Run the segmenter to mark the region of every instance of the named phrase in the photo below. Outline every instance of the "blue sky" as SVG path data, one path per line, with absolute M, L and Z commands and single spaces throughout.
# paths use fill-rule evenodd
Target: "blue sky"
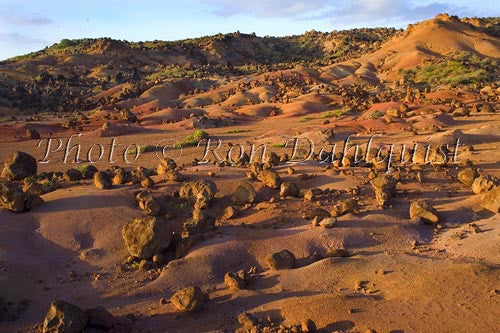
M 107 37 L 132 41 L 161 39 L 171 40 L 238 31 L 249 33 L 254 32 L 261 36 L 268 35 L 279 36 L 299 34 L 311 29 L 327 31 L 358 27 L 389 26 L 404 27 L 409 23 L 433 17 L 438 13 L 443 12 L 461 16 L 500 16 L 498 0 L 362 0 L 169 0 L 98 0 L 71 1 L 65 0 L 44 1 L 24 0 L 9 1 L 0 0 L 0 60 L 40 49 L 59 41 L 64 38 Z

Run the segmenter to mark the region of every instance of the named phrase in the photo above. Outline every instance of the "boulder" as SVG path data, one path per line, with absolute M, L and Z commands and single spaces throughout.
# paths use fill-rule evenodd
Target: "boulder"
M 155 184 L 154 180 L 150 177 L 149 176 L 145 178 L 141 181 L 141 186 L 144 188 L 153 188 Z
M 471 187 L 473 183 L 475 178 L 479 176 L 476 170 L 472 168 L 465 168 L 458 173 L 457 177 L 460 182 L 467 186 Z
M 86 312 L 88 316 L 88 320 L 87 327 L 91 327 L 100 329 L 105 331 L 110 330 L 113 326 L 113 315 L 103 307 L 99 306 L 91 309 L 87 309 Z
M 93 178 L 94 180 L 94 184 L 95 188 L 100 189 L 111 189 L 112 187 L 112 180 L 110 175 L 106 172 L 99 171 L 94 174 Z
M 199 181 L 189 182 L 183 185 L 179 190 L 179 195 L 183 198 L 189 200 L 189 202 L 193 204 L 196 209 L 204 209 L 208 207 L 210 203 L 213 199 L 217 190 L 217 186 L 213 181 L 209 180 L 197 180 Z
M 144 211 L 147 215 L 153 216 L 157 216 L 162 214 L 163 212 L 161 204 L 160 204 L 156 198 L 154 198 L 150 191 L 147 190 L 139 192 L 136 196 L 136 199 L 138 203 L 140 209 Z
M 43 203 L 43 200 L 39 196 L 30 194 L 23 192 L 20 186 L 11 183 L 5 182 L 0 182 L 0 206 L 8 210 L 18 213 L 29 211 L 33 207 L 37 206 Z
M 194 208 L 193 212 L 192 217 L 185 222 L 183 226 L 188 235 L 197 234 L 201 234 L 208 231 L 215 229 L 215 218 L 209 215 L 206 211 Z
M 264 183 L 264 185 L 270 188 L 277 188 L 281 185 L 282 181 L 278 173 L 273 170 L 268 169 L 266 170 L 260 171 L 257 175 L 257 179 Z
M 4 167 L 1 174 L 1 178 L 3 178 L 9 181 L 18 181 L 30 176 L 36 175 L 37 171 L 37 163 L 35 158 L 28 154 L 20 151 L 17 151 L 9 156 L 4 163 Z
M 148 216 L 149 217 L 136 218 L 127 223 L 122 230 L 122 235 L 129 253 L 131 255 L 141 259 L 148 259 L 157 253 L 161 252 L 169 246 L 172 240 L 172 228 L 166 219 L 162 217 Z
M 394 195 L 396 188 L 397 180 L 390 175 L 382 174 L 371 180 L 371 184 L 375 192 L 375 195 L 378 205 L 382 207 L 387 204 L 388 200 Z
M 294 268 L 296 259 L 294 255 L 294 254 L 287 250 L 282 250 L 282 251 L 274 253 L 267 257 L 267 262 L 270 268 L 274 270 L 290 269 Z
M 254 202 L 256 195 L 255 189 L 254 188 L 250 183 L 246 182 L 241 182 L 233 194 L 231 198 L 232 202 L 237 205 L 242 205 Z
M 472 185 L 472 190 L 475 194 L 479 194 L 483 192 L 486 192 L 492 189 L 494 186 L 498 185 L 498 180 L 496 177 L 488 175 L 482 175 L 474 179 L 474 181 Z
M 83 178 L 87 179 L 91 179 L 93 178 L 95 173 L 99 171 L 98 170 L 95 166 L 91 165 L 85 165 L 80 169 L 82 174 Z
M 88 321 L 88 314 L 77 306 L 63 301 L 59 300 L 51 303 L 51 304 L 44 320 L 42 332 L 45 333 L 81 333 L 87 325 Z
M 305 191 L 304 195 L 304 199 L 310 201 L 316 201 L 323 193 L 323 191 L 321 189 L 317 188 L 313 188 Z
M 164 174 L 164 176 L 165 180 L 170 181 L 180 182 L 184 180 L 185 179 L 184 177 L 179 171 L 175 170 L 167 170 Z
M 118 169 L 114 170 L 114 175 L 112 180 L 112 184 L 114 185 L 118 185 L 125 184 L 131 181 L 131 173 L 128 171 L 122 168 L 116 168 Z
M 245 288 L 247 284 L 246 277 L 246 273 L 242 270 L 241 270 L 237 272 L 227 272 L 224 277 L 224 281 L 227 286 L 232 289 L 243 289 Z
M 498 213 L 500 210 L 500 186 L 495 186 L 494 188 L 487 192 L 482 195 L 480 202 L 481 207 L 482 207 L 494 213 Z
M 80 181 L 82 178 L 82 173 L 78 170 L 73 168 L 69 168 L 71 169 L 66 170 L 63 175 L 64 180 L 69 181 Z
M 280 187 L 280 196 L 283 197 L 299 197 L 300 193 L 300 189 L 299 188 L 295 183 L 291 182 L 283 182 Z
M 428 201 L 424 200 L 417 200 L 412 202 L 410 206 L 409 213 L 411 219 L 421 218 L 427 223 L 436 223 L 439 221 L 439 217 L 437 211 L 430 205 Z
M 161 160 L 157 167 L 157 173 L 158 175 L 162 175 L 166 174 L 169 170 L 175 170 L 177 166 L 174 160 L 173 160 L 169 158 L 167 159 L 165 159 Z
M 171 303 L 178 309 L 182 311 L 191 312 L 198 312 L 202 310 L 204 306 L 206 296 L 203 292 L 199 286 L 192 286 L 185 288 L 178 291 L 170 298 Z
M 265 161 L 266 162 L 270 165 L 273 166 L 279 165 L 280 161 L 280 157 L 274 152 L 269 152 L 271 153 L 266 154 Z
M 342 201 L 337 204 L 334 205 L 331 212 L 331 216 L 337 217 L 350 213 L 355 214 L 359 214 L 359 208 L 357 200 L 356 200 L 352 198 L 351 199 L 347 199 Z

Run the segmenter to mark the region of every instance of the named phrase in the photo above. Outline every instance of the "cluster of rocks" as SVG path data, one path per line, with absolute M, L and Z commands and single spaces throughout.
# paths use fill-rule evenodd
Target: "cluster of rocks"
M 84 310 L 73 304 L 60 300 L 58 300 L 51 303 L 43 323 L 42 333 L 85 332 L 105 332 L 113 329 L 113 315 L 103 307 L 97 307 Z
M 470 187 L 473 192 L 478 195 L 481 195 L 480 202 L 480 206 L 494 213 L 498 213 L 500 210 L 500 182 L 496 177 L 489 175 L 480 175 L 476 170 L 471 167 L 465 168 L 460 171 L 457 176 L 458 180 L 466 186 Z
M 268 316 L 265 318 L 261 318 L 254 314 L 245 312 L 238 315 L 238 321 L 241 327 L 236 330 L 237 333 L 258 332 L 263 332 L 276 333 L 283 332 L 306 333 L 314 333 L 318 332 L 317 327 L 313 320 L 309 319 L 304 320 L 300 325 L 288 325 L 288 326 L 281 324 L 279 319 L 274 319 Z

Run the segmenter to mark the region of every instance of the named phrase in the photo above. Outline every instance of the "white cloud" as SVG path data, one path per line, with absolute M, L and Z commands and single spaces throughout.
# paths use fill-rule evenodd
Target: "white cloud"
M 266 0 L 252 0 L 248 1 L 230 0 L 203 0 L 206 4 L 213 5 L 217 8 L 214 12 L 219 15 L 224 16 L 228 16 L 240 14 L 248 14 L 260 17 L 278 17 L 299 16 L 319 10 L 324 9 L 330 5 L 334 1 L 322 0 L 278 0 L 274 1 Z
M 354 25 L 367 25 L 379 23 L 391 23 L 410 22 L 430 18 L 441 12 L 448 12 L 459 15 L 465 12 L 465 7 L 454 6 L 450 0 L 437 2 L 410 0 L 297 0 L 279 0 L 275 1 L 263 0 L 202 0 L 207 4 L 215 7 L 214 13 L 221 16 L 244 15 L 249 15 L 262 18 L 277 17 L 283 17 L 312 20 L 317 19 L 328 19 L 335 23 Z
M 54 22 L 50 19 L 45 17 L 37 16 L 6 16 L 4 19 L 8 22 L 17 25 L 33 25 L 37 26 L 50 24 Z
M 39 44 L 48 43 L 46 40 L 17 33 L 13 32 L 7 33 L 0 32 L 0 42 L 18 43 L 27 44 Z

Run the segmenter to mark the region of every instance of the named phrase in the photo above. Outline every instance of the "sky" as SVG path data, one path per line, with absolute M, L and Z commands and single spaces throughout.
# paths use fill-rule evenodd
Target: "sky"
M 239 31 L 243 33 L 255 33 L 259 36 L 283 36 L 303 33 L 310 30 L 328 31 L 362 27 L 389 26 L 404 28 L 407 24 L 434 17 L 438 13 L 447 12 L 453 15 L 464 16 L 500 16 L 500 7 L 497 0 L 317 0 L 139 0 L 55 0 L 51 1 L 35 0 L 0 0 L 0 60 L 42 49 L 64 39 L 108 37 L 130 41 L 161 40 L 173 40 Z

